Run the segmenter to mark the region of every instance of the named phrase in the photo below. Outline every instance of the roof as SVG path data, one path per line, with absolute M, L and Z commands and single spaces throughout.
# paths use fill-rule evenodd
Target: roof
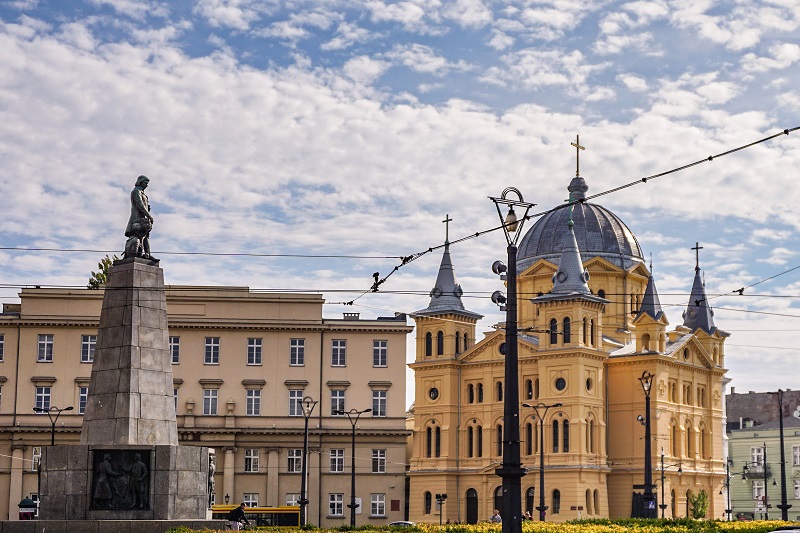
M 427 316 L 454 313 L 479 320 L 483 315 L 466 310 L 461 299 L 463 291 L 457 281 L 449 250 L 449 242 L 445 242 L 445 247 L 434 287 L 430 292 L 431 299 L 427 308 L 415 312 L 414 314 Z
M 695 276 L 692 289 L 687 308 L 683 315 L 684 320 L 683 325 L 693 331 L 701 329 L 710 335 L 714 333 L 717 329 L 714 323 L 713 316 L 713 311 L 708 303 L 708 299 L 705 290 L 704 284 L 701 278 L 699 264 L 695 267 Z

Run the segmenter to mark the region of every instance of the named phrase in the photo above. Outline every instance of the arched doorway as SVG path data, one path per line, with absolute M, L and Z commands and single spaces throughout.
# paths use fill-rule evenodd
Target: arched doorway
M 501 511 L 501 517 L 504 509 L 503 506 L 503 486 L 498 486 L 494 492 L 494 509 Z
M 467 524 L 478 524 L 478 494 L 476 490 L 471 488 L 466 491 L 466 520 Z

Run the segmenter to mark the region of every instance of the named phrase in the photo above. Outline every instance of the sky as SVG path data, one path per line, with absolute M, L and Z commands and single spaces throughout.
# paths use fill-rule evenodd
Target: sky
M 578 2 L 563 0 L 177 0 L 6 0 L 0 5 L 0 189 L 4 198 L 0 226 L 0 302 L 14 303 L 22 286 L 83 286 L 105 253 L 122 253 L 130 190 L 139 174 L 147 174 L 155 225 L 150 238 L 168 284 L 245 285 L 254 290 L 304 290 L 324 293 L 326 318 L 357 311 L 366 319 L 426 308 L 439 265 L 448 214 L 450 241 L 481 233 L 450 248 L 467 307 L 486 316 L 478 324 L 479 336 L 504 318 L 488 296 L 502 284 L 489 270 L 493 260 L 505 258 L 505 239 L 494 228 L 500 223 L 490 197 L 516 186 L 538 214 L 563 204 L 576 164 L 573 143 L 580 134 L 580 171 L 594 195 L 800 126 L 800 4 L 795 0 L 609 0 Z M 799 131 L 592 200 L 616 213 L 636 235 L 649 261 L 671 326 L 680 325 L 694 275 L 696 243 L 717 326 L 729 333 L 726 365 L 737 392 L 800 388 L 796 366 L 800 341 L 799 203 L 800 135 Z M 375 271 L 387 277 L 377 293 L 369 292 Z M 413 376 L 409 370 L 407 405 L 413 398 Z M 414 359 L 412 334 L 406 360 Z

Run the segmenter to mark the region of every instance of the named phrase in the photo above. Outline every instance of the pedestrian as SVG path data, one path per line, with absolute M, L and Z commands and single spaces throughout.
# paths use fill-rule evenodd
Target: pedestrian
M 228 517 L 229 524 L 232 530 L 237 530 L 237 531 L 242 529 L 242 522 L 250 526 L 250 524 L 245 515 L 244 511 L 245 503 L 241 503 L 240 506 L 235 508 L 229 512 Z
M 497 523 L 501 523 L 502 519 L 500 513 L 498 509 L 495 509 L 493 514 L 491 518 L 490 517 L 490 522 Z

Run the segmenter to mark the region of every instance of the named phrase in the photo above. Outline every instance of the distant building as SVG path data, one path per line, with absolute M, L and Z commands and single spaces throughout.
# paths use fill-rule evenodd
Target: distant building
M 357 496 L 361 501 L 356 524 L 384 524 L 404 518 L 405 453 L 407 436 L 405 410 L 406 336 L 412 329 L 404 316 L 363 320 L 355 313 L 346 313 L 342 319 L 322 318 L 323 297 L 315 294 L 266 294 L 252 292 L 245 287 L 167 287 L 167 306 L 178 430 L 181 443 L 213 447 L 216 452 L 216 500 L 267 506 L 294 505 L 300 498 L 304 419 L 299 402 L 308 395 L 318 402 L 309 421 L 308 522 L 327 527 L 349 524 L 352 425 L 336 410 L 373 409 L 359 420 L 356 443 Z M 22 289 L 19 304 L 6 304 L 0 318 L 0 518 L 17 516 L 17 505 L 24 496 L 37 497 L 37 465 L 42 447 L 50 444 L 51 426 L 47 415 L 33 414 L 33 407 L 74 407 L 60 416 L 55 432 L 56 444 L 78 442 L 95 348 L 103 290 Z
M 725 503 L 719 489 L 725 481 L 724 448 L 725 341 L 729 334 L 717 328 L 706 297 L 698 259 L 691 294 L 682 323 L 671 331 L 638 242 L 626 225 L 609 210 L 586 201 L 587 185 L 579 176 L 568 186 L 575 214 L 568 209 L 552 211 L 537 221 L 520 242 L 518 255 L 519 377 L 520 402 L 564 405 L 547 411 L 544 427 L 546 520 L 560 522 L 583 517 L 631 517 L 634 486 L 644 484 L 644 429 L 636 419 L 644 413 L 645 396 L 639 379 L 646 370 L 655 375 L 652 385 L 653 480 L 661 504 L 661 450 L 665 457 L 664 514 L 668 517 L 687 516 L 690 496 L 704 489 L 710 500 L 709 518 L 723 518 Z M 416 360 L 410 365 L 415 374 L 414 435 L 410 466 L 410 520 L 439 523 L 435 493 L 449 494 L 442 511 L 443 519 L 471 523 L 488 520 L 494 508 L 502 509 L 502 480 L 495 472 L 502 462 L 505 334 L 502 323 L 478 340 L 475 325 L 480 316 L 465 307 L 447 244 L 428 307 L 413 314 L 417 325 Z M 528 474 L 522 478 L 522 509 L 538 515 L 540 423 L 532 409 L 520 407 L 521 457 Z
M 727 427 L 728 431 L 756 426 L 769 422 L 779 420 L 778 405 L 774 394 L 750 391 L 746 393 L 736 393 L 735 387 L 731 387 L 730 393 L 726 395 Z M 792 416 L 795 411 L 800 417 L 800 390 L 794 390 L 788 389 L 783 392 L 783 401 L 784 417 Z

